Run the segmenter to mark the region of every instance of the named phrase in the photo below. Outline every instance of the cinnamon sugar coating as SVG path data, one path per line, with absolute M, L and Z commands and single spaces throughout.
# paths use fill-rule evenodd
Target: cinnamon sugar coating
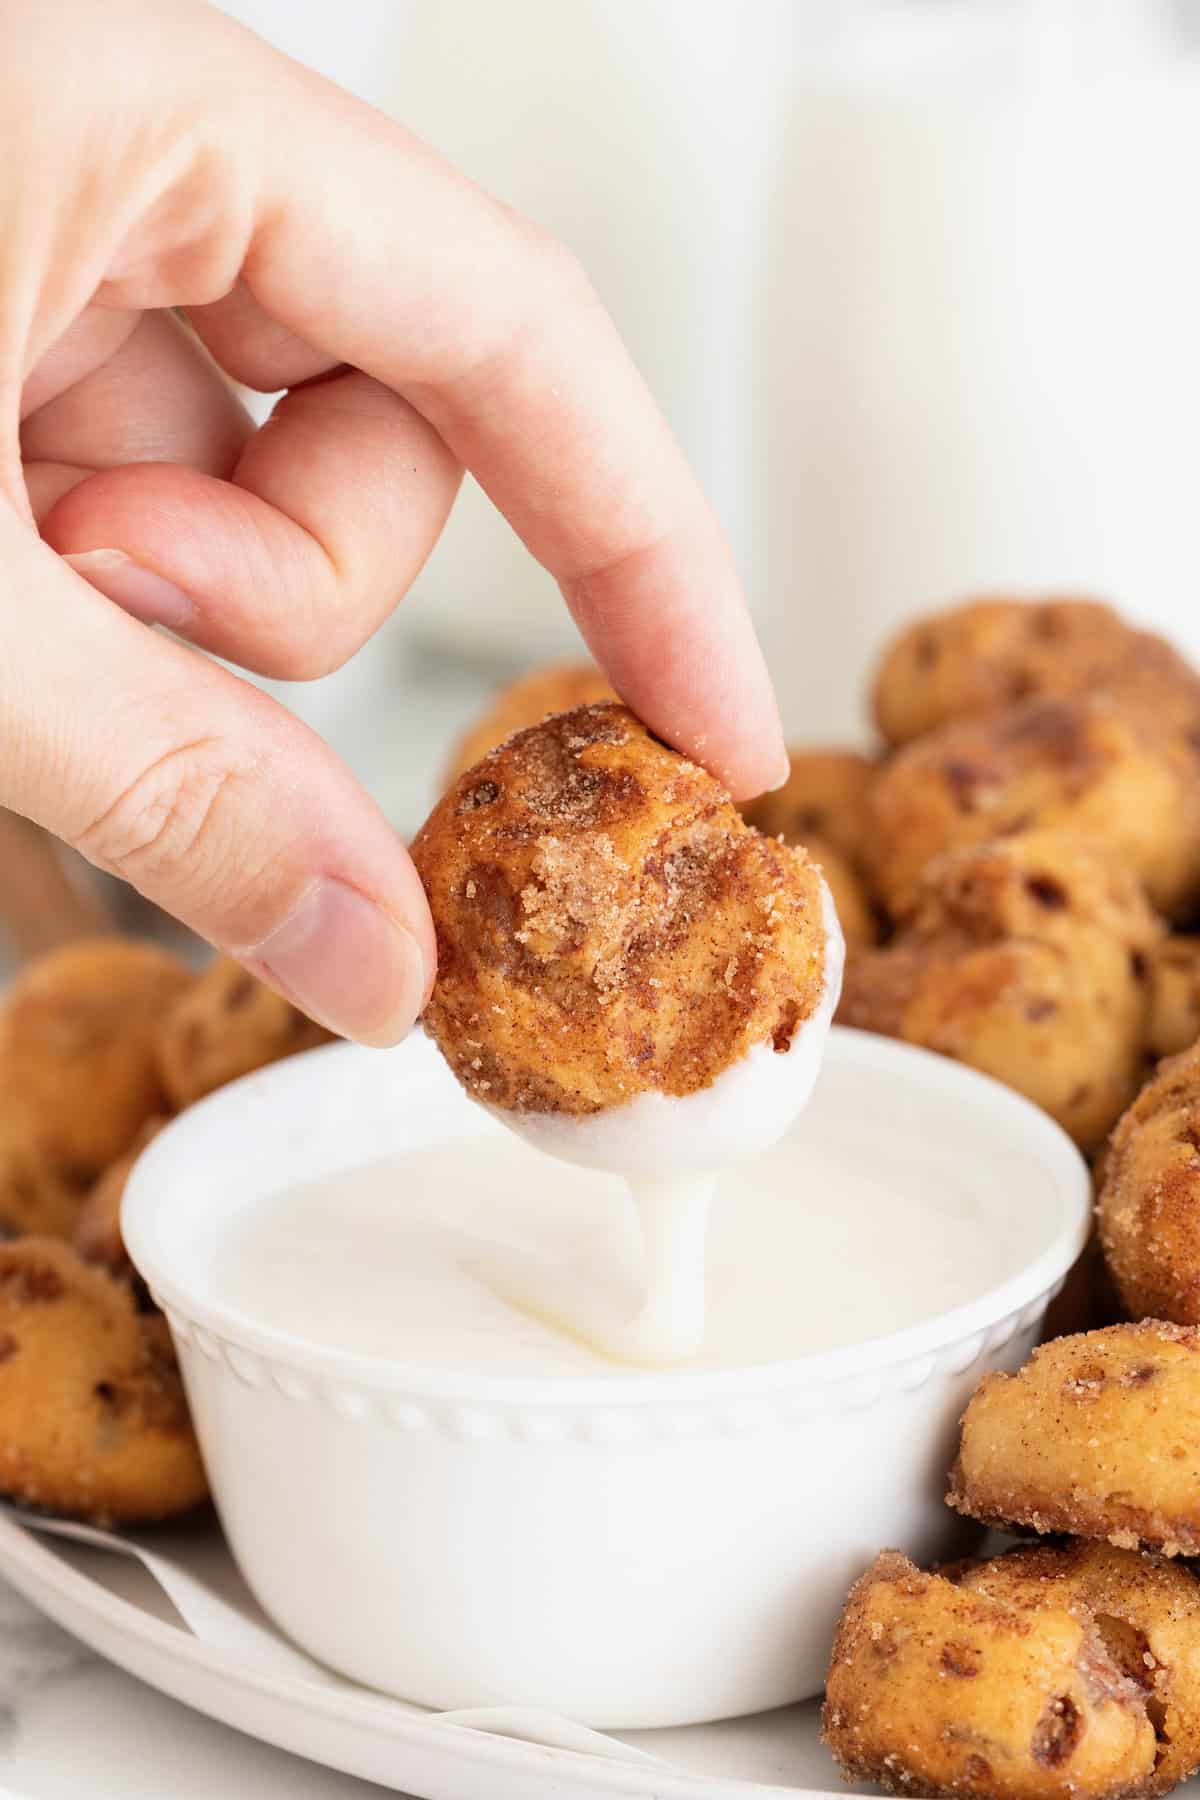
M 950 722 L 913 743 L 893 757 L 870 789 L 870 857 L 877 887 L 890 912 L 907 913 L 923 869 L 940 853 L 1035 827 L 1060 829 L 1095 840 L 1138 876 L 1154 906 L 1171 917 L 1186 916 L 1200 895 L 1200 772 L 1195 749 L 1172 734 L 1119 712 L 1103 697 L 1029 701 L 996 717 Z
M 1200 1554 L 1200 1331 L 1148 1319 L 1054 1340 L 1040 1347 L 1016 1375 L 985 1374 L 964 1413 L 959 1458 L 951 1474 L 948 1502 L 961 1512 L 988 1523 L 1102 1539 L 1122 1548 L 1146 1547 L 1171 1556 Z
M 1200 1044 L 1164 1062 L 1120 1120 L 1108 1148 L 1098 1199 L 1098 1225 L 1107 1265 L 1124 1310 L 1136 1317 L 1152 1316 L 1186 1325 L 1200 1325 Z
M 29 1237 L 0 1247 L 0 1491 L 21 1501 L 101 1522 L 139 1522 L 168 1518 L 205 1499 L 207 1486 L 165 1320 L 138 1311 L 129 1286 L 82 1262 L 70 1246 L 54 1240 Z
M 53 1154 L 38 1138 L 20 1107 L 0 1103 L 0 1241 L 30 1233 L 70 1239 L 94 1177 L 90 1167 L 79 1168 Z
M 109 1273 L 130 1280 L 136 1279 L 125 1249 L 121 1227 L 121 1208 L 128 1180 L 143 1151 L 168 1121 L 164 1118 L 156 1117 L 148 1121 L 129 1150 L 106 1170 L 84 1201 L 74 1225 L 72 1241 L 80 1257 L 87 1263 L 105 1268 Z
M 747 820 L 766 835 L 783 837 L 786 842 L 808 844 L 812 838 L 833 846 L 852 864 L 857 864 L 864 854 L 869 824 L 867 796 L 878 769 L 873 761 L 859 752 L 847 749 L 793 745 L 789 747 L 790 774 L 782 787 L 744 804 L 742 810 Z
M 548 665 L 536 668 L 500 689 L 480 718 L 464 733 L 452 751 L 446 774 L 448 784 L 517 732 L 538 723 L 549 716 L 594 703 L 618 700 L 602 671 L 589 663 Z
M 955 1584 L 1031 1614 L 1049 1607 L 1065 1607 L 1091 1621 L 1115 1663 L 1139 1691 L 1156 1737 L 1155 1766 L 1141 1793 L 1161 1795 L 1188 1778 L 1200 1764 L 1200 1582 L 1193 1571 L 1179 1562 L 1094 1541 L 1026 1545 L 989 1559 L 968 1561 L 942 1571 Z
M 786 837 L 784 841 L 804 849 L 810 860 L 819 870 L 830 892 L 848 950 L 876 945 L 880 934 L 880 919 L 872 905 L 865 885 L 854 866 L 833 844 L 811 834 L 803 843 Z
M 127 1149 L 148 1117 L 168 1109 L 154 1052 L 159 1026 L 173 1002 L 191 986 L 192 974 L 173 956 L 151 944 L 112 937 L 75 942 L 35 960 L 16 977 L 0 1004 L 0 1106 L 51 1168 L 66 1172 L 71 1183 L 85 1186 Z
M 788 844 L 802 846 L 821 868 L 831 893 L 849 947 L 877 942 L 880 926 L 864 876 L 864 851 L 868 824 L 867 795 L 877 770 L 871 760 L 856 751 L 795 746 L 789 750 L 791 772 L 784 787 L 741 805 L 744 818 L 767 836 L 780 837 Z
M 702 1088 L 759 1043 L 785 1051 L 822 996 L 825 943 L 821 880 L 804 854 L 750 830 L 713 777 L 658 742 L 619 704 L 597 704 L 554 717 L 511 738 L 458 780 L 419 833 L 411 849 L 428 894 L 438 937 L 439 976 L 424 1020 L 465 1089 L 480 1100 L 509 1111 L 592 1113 L 650 1091 L 679 1096 Z
M 332 1035 L 227 956 L 217 956 L 178 999 L 162 1021 L 155 1043 L 160 1078 L 171 1105 L 181 1110 L 228 1083 L 265 1066 L 331 1041 Z
M 926 869 L 914 895 L 909 920 L 891 945 L 850 958 L 838 1016 L 842 1023 L 894 1036 L 953 1057 L 1007 1083 L 1043 1107 L 1086 1149 L 1097 1145 L 1132 1098 L 1140 1079 L 1148 1006 L 1148 966 L 1161 929 L 1132 876 L 1088 842 L 1058 832 L 1034 831 L 939 857 Z
M 1151 1056 L 1158 1058 L 1174 1055 L 1192 1046 L 1200 1036 L 1200 935 L 1172 935 L 1163 940 L 1152 957 L 1150 968 L 1150 1013 L 1147 1048 Z
M 886 648 L 875 677 L 873 699 L 876 720 L 887 741 L 900 746 L 955 719 L 993 716 L 1018 703 L 1037 698 L 1061 698 L 1086 693 L 1107 695 L 1119 710 L 1187 733 L 1200 727 L 1200 676 L 1162 637 L 1135 629 L 1108 606 L 1093 600 L 1063 597 L 1035 601 L 1001 598 L 971 600 L 918 620 L 898 634 Z
M 1151 1792 L 1158 1746 L 1144 1690 L 1114 1658 L 1093 1616 L 1065 1592 L 1032 1609 L 936 1573 L 926 1575 L 897 1551 L 881 1553 L 850 1592 L 835 1639 L 822 1718 L 823 1738 L 849 1779 L 875 1781 L 892 1793 L 1002 1800 L 1104 1800 Z

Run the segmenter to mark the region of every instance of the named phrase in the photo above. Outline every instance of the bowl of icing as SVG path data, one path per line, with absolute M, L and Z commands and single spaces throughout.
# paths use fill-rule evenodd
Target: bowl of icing
M 604 1171 L 565 1165 L 516 1137 L 465 1096 L 420 1031 L 389 1053 L 335 1045 L 269 1068 L 213 1095 L 168 1127 L 140 1160 L 126 1195 L 122 1225 L 132 1259 L 168 1316 L 222 1525 L 242 1572 L 270 1617 L 304 1649 L 356 1681 L 437 1709 L 513 1704 L 550 1708 L 601 1730 L 678 1726 L 784 1705 L 820 1691 L 834 1623 L 850 1582 L 882 1544 L 923 1560 L 954 1552 L 961 1527 L 941 1500 L 958 1418 L 981 1373 L 1020 1364 L 1089 1229 L 1088 1173 L 1068 1137 L 1028 1101 L 978 1073 L 895 1041 L 835 1027 L 809 1108 L 781 1143 L 719 1176 L 709 1228 L 703 1342 L 680 1364 L 651 1368 L 611 1359 L 571 1332 L 509 1303 L 490 1271 L 521 1262 L 619 1309 L 636 1288 L 641 1245 L 628 1193 Z

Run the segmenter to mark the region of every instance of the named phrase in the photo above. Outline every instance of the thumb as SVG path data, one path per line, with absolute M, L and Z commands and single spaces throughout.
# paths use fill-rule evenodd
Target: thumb
M 435 956 L 432 926 L 419 880 L 396 833 L 327 746 L 274 701 L 227 671 L 128 617 L 79 577 L 9 513 L 0 511 L 0 566 L 6 570 L 4 653 L 0 660 L 0 803 L 40 823 L 234 956 L 335 1032 L 373 1044 L 393 1043 L 409 1028 L 432 984 Z

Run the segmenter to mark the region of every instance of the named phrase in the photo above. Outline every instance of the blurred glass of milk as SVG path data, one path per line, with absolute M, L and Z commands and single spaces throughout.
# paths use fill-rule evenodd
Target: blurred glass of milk
M 759 469 L 764 483 L 760 613 L 790 725 L 805 732 L 843 730 L 855 720 L 856 685 L 885 632 L 916 610 L 972 590 L 1053 587 L 1103 593 L 1200 652 L 1200 506 L 1196 501 L 1200 388 L 1200 257 L 1191 218 L 1200 160 L 1200 64 L 1185 36 L 1189 9 L 1140 0 L 1029 0 L 1022 6 L 904 4 L 853 9 L 839 68 L 793 70 L 793 98 L 778 146 L 772 214 L 764 242 L 757 348 Z
M 863 678 L 883 635 L 913 612 L 970 590 L 1055 586 L 1103 592 L 1200 651 L 1200 534 L 1194 421 L 1200 416 L 1200 261 L 1193 201 L 1200 164 L 1200 69 L 1194 0 L 576 0 L 309 0 L 236 0 L 231 8 L 410 124 L 482 183 L 556 233 L 582 257 L 731 533 L 792 731 L 808 736 L 859 729 Z M 470 484 L 402 616 L 405 629 L 468 658 L 518 662 L 557 653 L 574 640 L 553 586 Z

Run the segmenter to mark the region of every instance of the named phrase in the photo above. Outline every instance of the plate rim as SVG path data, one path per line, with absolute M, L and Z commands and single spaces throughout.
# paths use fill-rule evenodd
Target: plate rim
M 570 1776 L 572 1794 L 603 1800 L 626 1796 L 652 1800 L 792 1800 L 802 1794 L 814 1800 L 845 1800 L 845 1795 L 828 1788 L 795 1788 L 681 1771 L 661 1763 L 636 1764 L 611 1760 L 582 1751 L 536 1744 L 418 1714 L 397 1714 L 387 1698 L 351 1684 L 333 1687 L 246 1666 L 192 1634 L 155 1617 L 76 1569 L 0 1506 L 0 1573 L 33 1605 L 107 1661 L 173 1699 L 234 1730 L 315 1763 L 376 1783 L 380 1775 L 318 1754 L 275 1732 L 258 1732 L 239 1725 L 174 1682 L 146 1672 L 137 1654 L 127 1661 L 108 1641 L 113 1637 L 161 1653 L 163 1675 L 191 1669 L 226 1687 L 257 1692 L 270 1702 L 398 1742 L 408 1742 L 434 1755 L 447 1752 L 449 1761 L 546 1781 L 545 1800 L 562 1793 L 560 1778 Z M 104 1644 L 80 1627 L 80 1619 L 100 1626 Z M 524 1789 L 535 1800 L 541 1785 Z

